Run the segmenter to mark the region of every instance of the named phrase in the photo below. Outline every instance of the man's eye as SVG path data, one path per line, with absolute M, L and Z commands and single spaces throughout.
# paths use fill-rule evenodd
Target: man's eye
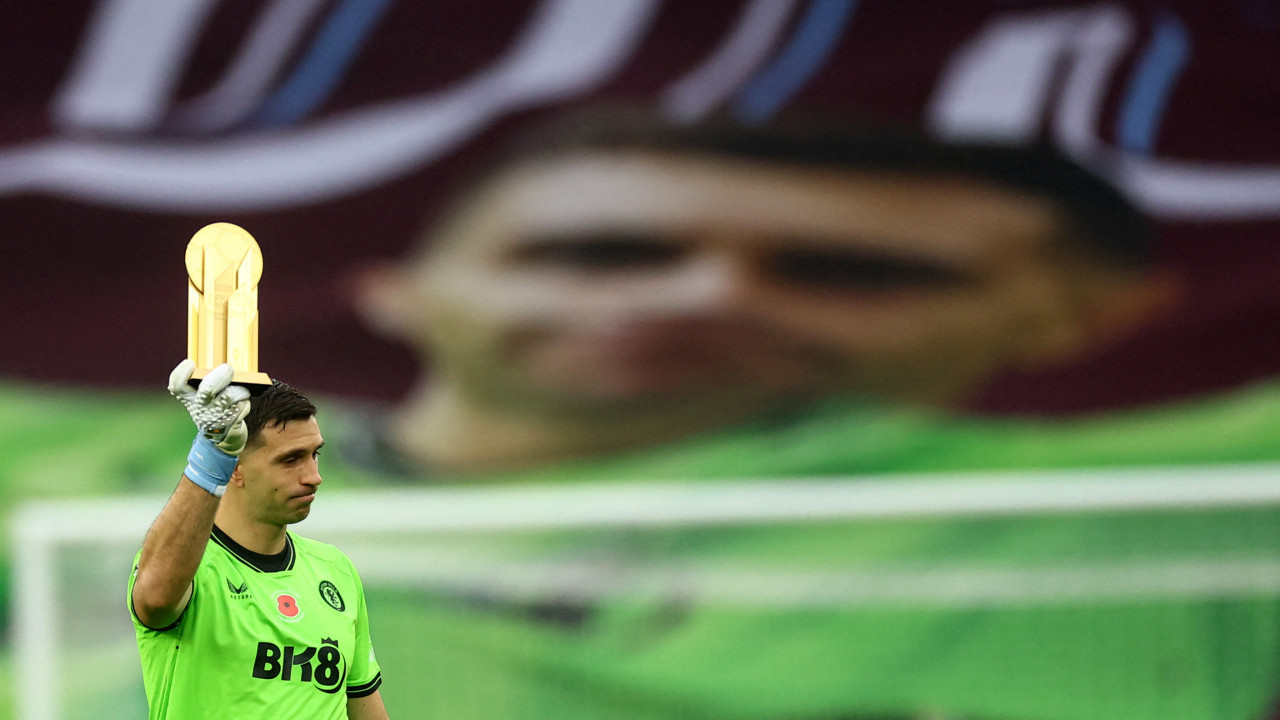
M 952 287 L 971 283 L 976 279 L 955 268 L 911 258 L 818 249 L 814 250 L 792 250 L 777 256 L 770 261 L 771 276 L 787 284 L 836 291 L 883 293 L 912 289 L 926 289 Z
M 679 246 L 650 239 L 621 236 L 601 236 L 582 238 L 541 240 L 530 243 L 518 249 L 514 257 L 519 264 L 584 270 L 615 271 L 662 266 L 676 259 L 682 252 Z

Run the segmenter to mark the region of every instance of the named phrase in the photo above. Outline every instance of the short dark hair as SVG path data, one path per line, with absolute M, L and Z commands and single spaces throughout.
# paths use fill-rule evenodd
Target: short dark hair
M 293 420 L 306 420 L 316 415 L 317 410 L 314 404 L 290 385 L 278 380 L 273 380 L 272 385 L 251 398 L 250 410 L 245 419 L 248 432 L 247 445 L 257 443 L 261 438 L 262 431 L 268 427 L 282 427 Z
M 515 140 L 503 153 L 509 165 L 577 151 L 619 151 L 670 152 L 786 164 L 800 167 L 884 173 L 969 178 L 1051 201 L 1063 212 L 1063 239 L 1106 262 L 1125 268 L 1143 267 L 1153 261 L 1158 237 L 1151 222 L 1116 186 L 1073 161 L 1047 142 L 1028 145 L 939 140 L 913 128 L 873 123 L 853 118 L 793 114 L 761 125 L 743 124 L 723 115 L 684 125 L 667 121 L 651 111 L 634 107 L 598 106 L 560 116 Z

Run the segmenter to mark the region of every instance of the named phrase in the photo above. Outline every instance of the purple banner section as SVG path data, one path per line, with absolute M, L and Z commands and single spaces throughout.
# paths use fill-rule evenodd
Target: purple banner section
M 0 27 L 0 216 L 4 221 L 0 292 L 6 341 L 0 347 L 0 375 L 23 379 L 112 386 L 156 386 L 185 350 L 183 248 L 195 231 L 209 222 L 237 222 L 260 240 L 266 260 L 261 297 L 261 367 L 313 391 L 379 399 L 399 399 L 432 364 L 376 330 L 357 310 L 355 291 L 369 266 L 397 262 L 417 252 L 421 233 L 489 153 L 533 124 L 590 103 L 634 101 L 677 123 L 723 113 L 748 124 L 767 124 L 795 110 L 913 125 L 942 140 L 1050 141 L 1082 164 L 1108 177 L 1158 224 L 1158 267 L 1178 288 L 1158 314 L 1064 366 L 1004 369 L 968 401 L 980 411 L 1056 414 L 1153 403 L 1241 386 L 1280 373 L 1280 15 L 1267 2 L 1009 2 L 1005 0 L 913 0 L 706 2 L 534 0 L 354 3 L 305 0 L 258 2 L 98 0 L 94 3 L 20 3 L 22 21 Z

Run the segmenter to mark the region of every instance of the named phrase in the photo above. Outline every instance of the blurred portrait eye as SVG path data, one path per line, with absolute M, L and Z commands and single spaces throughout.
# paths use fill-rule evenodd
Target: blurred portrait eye
M 768 270 L 773 280 L 783 284 L 815 290 L 856 293 L 889 293 L 916 290 L 931 290 L 951 288 L 974 283 L 978 279 L 963 271 L 940 263 L 915 258 L 840 249 L 808 248 L 780 252 L 768 260 Z
M 641 236 L 611 235 L 593 235 L 589 236 L 544 238 L 530 241 L 513 251 L 512 260 L 515 264 L 528 267 L 539 267 L 589 271 L 616 272 L 665 266 L 682 255 L 684 249 L 678 244 Z

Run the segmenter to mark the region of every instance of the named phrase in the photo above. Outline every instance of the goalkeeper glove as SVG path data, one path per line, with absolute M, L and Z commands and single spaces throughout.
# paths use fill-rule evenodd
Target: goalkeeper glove
M 193 390 L 189 384 L 196 365 L 189 358 L 181 362 L 170 374 L 168 389 L 186 408 L 197 429 L 184 474 L 190 480 L 215 496 L 221 497 L 247 440 L 248 431 L 244 419 L 250 409 L 249 392 L 245 387 L 230 385 L 234 370 L 229 364 L 223 364 L 214 369 Z

